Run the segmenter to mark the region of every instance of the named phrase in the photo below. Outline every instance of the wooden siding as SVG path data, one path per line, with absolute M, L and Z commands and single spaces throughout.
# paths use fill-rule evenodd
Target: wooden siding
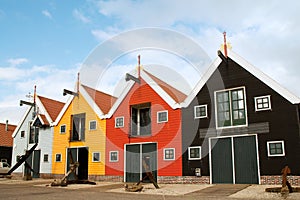
M 106 120 L 101 120 L 95 113 L 85 100 L 81 94 L 79 97 L 75 97 L 67 109 L 62 118 L 54 129 L 53 152 L 52 158 L 53 162 L 52 173 L 55 174 L 64 174 L 66 171 L 66 156 L 67 148 L 78 147 L 88 147 L 88 171 L 89 175 L 105 175 L 105 140 L 106 124 Z M 84 141 L 69 142 L 70 137 L 71 125 L 71 116 L 74 114 L 79 114 L 82 113 L 86 113 L 85 126 L 85 137 Z M 97 124 L 97 130 L 89 130 L 89 122 L 92 120 L 96 120 Z M 93 152 L 100 152 L 100 162 L 92 162 Z M 62 154 L 62 162 L 55 162 L 55 155 L 59 153 Z M 62 134 L 60 132 L 60 125 L 66 125 L 66 133 Z
M 124 175 L 124 144 L 142 143 L 153 142 L 157 143 L 158 153 L 157 152 L 158 162 L 158 176 L 178 176 L 182 175 L 181 142 L 181 111 L 178 109 L 174 110 L 165 102 L 162 99 L 151 87 L 142 80 L 140 85 L 136 83 L 127 95 L 112 117 L 107 120 L 106 157 L 109 161 L 109 151 L 119 151 L 119 162 L 106 162 L 106 175 Z M 152 134 L 151 136 L 135 137 L 129 137 L 130 125 L 130 105 L 149 103 L 151 104 L 151 130 Z M 175 148 L 176 159 L 172 161 L 165 161 L 163 158 L 163 148 Z M 164 123 L 157 123 L 157 112 L 168 110 L 168 122 Z M 115 128 L 115 118 L 124 116 L 124 127 L 120 128 Z
M 201 167 L 202 171 L 202 175 L 209 175 L 209 170 L 208 156 L 204 157 L 201 161 L 188 161 L 186 149 L 188 145 L 203 145 L 202 151 L 206 149 L 207 145 L 206 138 L 200 132 L 206 129 L 210 131 L 216 129 L 214 103 L 214 91 L 244 86 L 246 91 L 248 126 L 248 130 L 243 129 L 242 131 L 234 127 L 229 131 L 223 132 L 232 135 L 236 131 L 236 135 L 243 134 L 253 134 L 258 133 L 258 141 L 260 168 L 260 175 L 278 175 L 285 165 L 289 165 L 294 175 L 300 175 L 300 152 L 299 110 L 299 105 L 293 105 L 271 88 L 265 84 L 229 58 L 227 66 L 223 61 L 219 66 L 217 71 L 215 71 L 190 105 L 182 110 L 183 146 L 184 155 L 183 156 L 183 175 L 192 175 L 195 167 Z M 277 140 L 284 140 L 285 144 L 285 151 L 286 155 L 282 157 L 267 157 L 267 141 L 275 141 Z M 265 95 L 271 95 L 271 101 L 272 109 L 264 111 L 255 111 L 254 97 Z M 194 105 L 208 104 L 208 118 L 202 119 L 194 119 Z M 255 124 L 268 124 L 268 128 L 265 126 L 261 128 L 262 131 L 255 130 Z M 268 129 L 268 132 L 262 134 Z

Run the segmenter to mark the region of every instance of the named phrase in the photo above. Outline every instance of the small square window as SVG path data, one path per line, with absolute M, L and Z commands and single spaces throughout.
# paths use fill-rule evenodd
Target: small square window
M 44 158 L 43 161 L 45 162 L 49 162 L 49 155 L 48 154 L 44 154 Z
M 207 105 L 198 105 L 200 106 L 195 106 L 194 109 L 194 115 L 195 119 L 202 118 L 206 118 L 208 116 L 207 113 Z
M 89 123 L 89 130 L 96 130 L 97 124 L 95 120 L 91 121 Z
M 201 147 L 199 146 L 192 146 L 194 147 L 189 147 L 188 156 L 189 156 L 189 160 L 200 160 L 201 158 Z
M 61 125 L 60 128 L 60 132 L 61 134 L 66 133 L 66 125 Z
M 110 156 L 109 161 L 112 162 L 118 162 L 118 151 L 110 151 Z
M 271 100 L 270 95 L 266 95 L 268 96 L 264 96 L 256 97 L 254 98 L 255 104 L 255 111 L 271 110 Z
M 116 117 L 115 120 L 115 128 L 119 128 L 124 127 L 124 117 Z
M 55 161 L 57 162 L 61 162 L 61 154 L 56 154 L 55 157 Z
M 100 152 L 93 152 L 93 157 L 92 162 L 100 162 Z
M 268 155 L 269 157 L 276 156 L 285 156 L 284 143 L 284 141 L 269 141 L 268 143 L 267 141 L 267 145 Z
M 159 123 L 168 122 L 168 111 L 161 111 L 157 112 L 157 122 Z
M 24 138 L 25 136 L 25 131 L 21 131 L 21 138 Z
M 175 149 L 173 148 L 165 148 L 164 151 L 164 160 L 175 160 Z

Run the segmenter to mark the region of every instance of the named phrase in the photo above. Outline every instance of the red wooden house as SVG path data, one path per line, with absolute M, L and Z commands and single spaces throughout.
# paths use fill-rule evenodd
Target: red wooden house
M 107 116 L 106 159 L 106 176 L 113 176 L 124 177 L 124 182 L 136 182 L 143 178 L 145 174 L 143 163 L 144 162 L 149 166 L 156 180 L 166 178 L 169 176 L 182 176 L 181 121 L 181 111 L 178 106 L 186 97 L 186 95 L 148 72 L 143 70 L 137 75 L 138 77 L 128 81 L 127 85 L 122 94 L 118 99 Z

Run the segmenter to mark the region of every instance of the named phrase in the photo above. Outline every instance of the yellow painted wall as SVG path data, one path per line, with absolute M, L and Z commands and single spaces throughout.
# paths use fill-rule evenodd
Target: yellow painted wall
M 62 118 L 56 127 L 54 127 L 53 149 L 52 160 L 52 174 L 66 174 L 66 157 L 67 148 L 72 147 L 87 147 L 89 152 L 88 165 L 88 175 L 105 175 L 105 142 L 106 124 L 106 120 L 101 120 L 92 109 L 80 93 L 79 97 L 74 97 L 73 100 L 64 114 Z M 71 123 L 71 115 L 79 114 L 82 113 L 86 113 L 85 130 L 85 141 L 69 142 L 70 137 Z M 100 152 L 100 162 L 92 162 L 93 152 Z M 89 130 L 89 122 L 96 119 L 97 125 L 97 130 Z M 62 162 L 55 162 L 55 155 L 59 153 L 62 154 Z M 66 124 L 66 133 L 61 135 L 60 131 L 60 126 Z

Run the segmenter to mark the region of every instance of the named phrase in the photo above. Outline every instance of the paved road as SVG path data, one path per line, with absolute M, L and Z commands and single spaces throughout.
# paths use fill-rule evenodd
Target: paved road
M 159 200 L 181 200 L 212 199 L 216 200 L 220 199 L 234 199 L 228 196 L 247 187 L 247 185 L 216 185 L 197 191 L 192 192 L 184 195 L 171 196 L 165 195 L 155 195 L 139 193 L 124 193 L 108 192 L 111 190 L 124 187 L 122 183 L 104 185 L 100 185 L 95 187 L 73 186 L 73 189 L 67 188 L 62 188 L 46 187 L 46 185 L 50 183 L 44 180 L 42 182 L 28 181 L 27 182 L 21 181 L 15 181 L 9 182 L 0 180 L 0 199 L 10 200 L 15 199 L 29 200 L 36 199 L 44 200 L 53 199 L 57 200 L 59 199 L 72 200 L 89 199 L 118 200 L 122 199 L 139 200 L 148 200 L 152 199 Z

